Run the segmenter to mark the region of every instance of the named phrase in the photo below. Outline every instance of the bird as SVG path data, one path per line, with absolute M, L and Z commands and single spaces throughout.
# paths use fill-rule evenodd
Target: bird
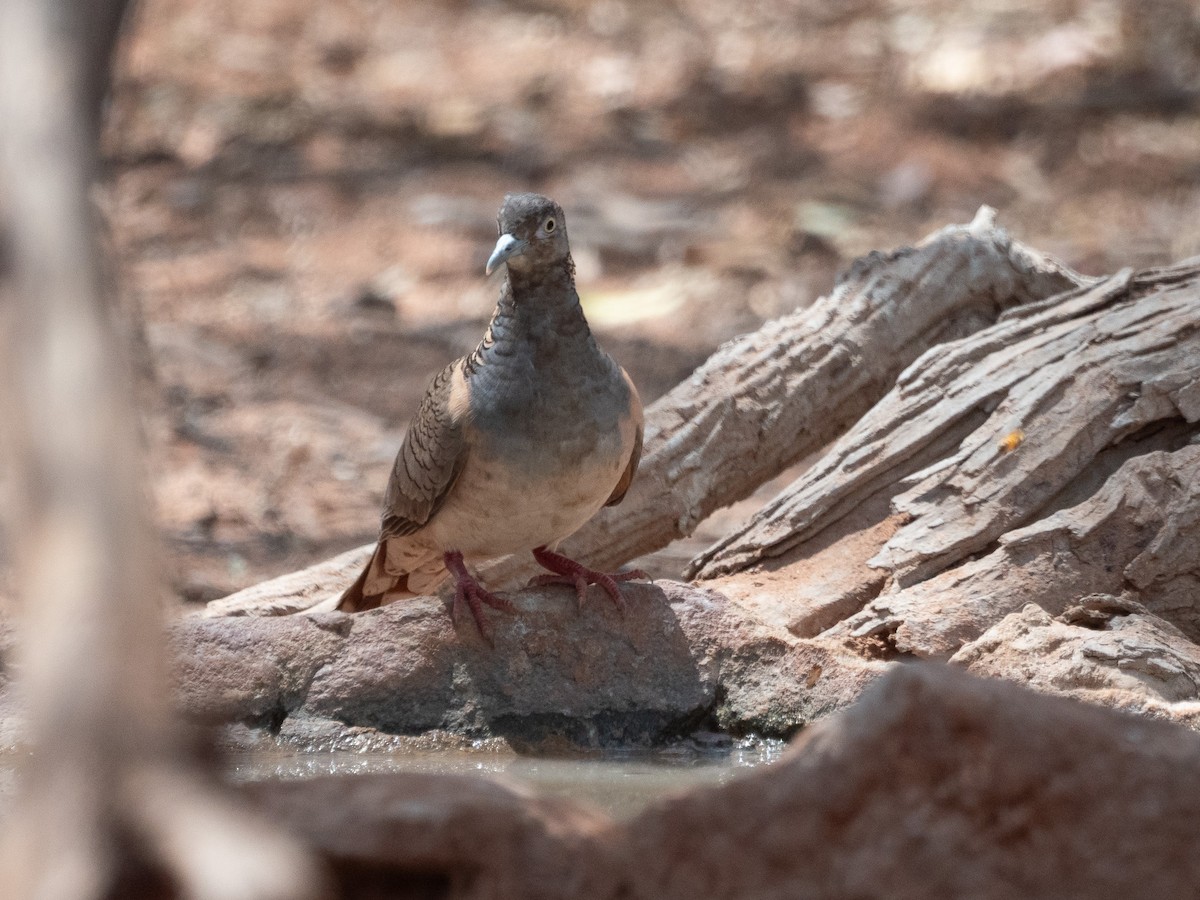
M 336 608 L 353 613 L 433 591 L 450 576 L 456 581 L 451 616 L 457 622 L 465 605 L 482 635 L 490 641 L 492 633 L 483 606 L 515 613 L 512 603 L 482 586 L 465 564 L 528 551 L 547 572 L 530 584 L 571 584 L 581 605 L 591 584 L 599 585 L 620 611 L 626 609 L 618 582 L 649 578 L 643 571 L 598 572 L 557 552 L 557 546 L 603 507 L 620 503 L 631 485 L 642 453 L 644 410 L 632 378 L 597 342 L 588 325 L 577 293 L 564 212 L 556 201 L 535 193 L 506 194 L 497 217 L 499 237 L 484 269 L 487 276 L 503 265 L 506 271 L 498 302 L 483 338 L 473 352 L 452 362 L 433 377 L 403 440 L 387 484 L 378 542 L 367 565 L 339 599 Z

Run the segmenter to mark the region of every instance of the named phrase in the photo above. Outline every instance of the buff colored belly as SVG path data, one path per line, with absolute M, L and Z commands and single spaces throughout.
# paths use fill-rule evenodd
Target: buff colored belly
M 620 477 L 629 454 L 627 447 L 622 454 L 608 454 L 609 459 L 591 460 L 570 472 L 550 474 L 514 472 L 513 467 L 476 455 L 471 458 L 445 505 L 424 530 L 435 543 L 447 550 L 460 550 L 467 558 L 483 559 L 555 544 L 576 531 L 604 505 Z

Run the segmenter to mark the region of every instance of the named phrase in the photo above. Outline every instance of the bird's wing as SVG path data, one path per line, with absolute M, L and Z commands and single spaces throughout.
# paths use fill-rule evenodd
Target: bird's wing
M 409 428 L 395 462 L 386 490 L 380 539 L 409 535 L 419 530 L 444 504 L 465 464 L 468 448 L 464 426 L 469 408 L 469 396 L 461 359 L 446 367 L 433 379 Z
M 632 451 L 627 465 L 612 493 L 604 505 L 611 506 L 620 503 L 629 489 L 639 464 L 642 452 L 644 425 L 644 411 L 638 392 L 627 372 L 622 367 L 621 372 L 630 392 L 630 407 L 628 424 L 622 427 L 632 427 L 634 432 Z

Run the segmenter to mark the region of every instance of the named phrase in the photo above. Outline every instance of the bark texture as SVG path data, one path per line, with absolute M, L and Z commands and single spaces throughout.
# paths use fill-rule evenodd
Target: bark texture
M 1056 614 L 1090 593 L 1127 594 L 1195 639 L 1200 634 L 1197 595 L 1197 424 L 1200 420 L 1200 268 L 1189 264 L 1134 275 L 1126 272 L 1042 304 L 1012 311 L 990 328 L 930 351 L 905 372 L 891 391 L 814 465 L 749 522 L 693 561 L 693 574 L 742 585 L 749 570 L 810 571 L 821 562 L 823 595 L 795 605 L 788 624 L 796 634 L 883 639 L 899 652 L 944 658 L 1028 601 Z
M 858 259 L 832 292 L 813 305 L 725 345 L 683 383 L 656 402 L 648 411 L 644 456 L 631 490 L 621 505 L 604 510 L 562 545 L 565 553 L 600 568 L 614 567 L 690 534 L 712 512 L 750 495 L 757 487 L 837 438 L 883 397 L 906 367 L 930 348 L 981 330 L 1010 310 L 1038 302 L 1080 284 L 1083 279 L 1052 260 L 1014 241 L 994 224 L 994 211 L 984 207 L 970 225 L 943 228 L 915 247 Z
M 720 675 L 718 693 L 736 697 L 741 677 L 764 688 L 778 717 L 740 712 L 725 723 L 779 733 L 847 702 L 885 661 L 911 656 L 952 662 L 1064 694 L 1195 725 L 1200 693 L 1200 562 L 1200 265 L 1193 263 L 1085 282 L 1004 237 L 984 213 L 969 227 L 944 229 L 917 249 L 867 258 L 823 304 L 729 345 L 654 409 L 641 497 L 587 527 L 567 551 L 612 564 L 654 545 L 661 535 L 684 533 L 716 503 L 732 499 L 842 432 L 797 479 L 756 515 L 694 560 L 691 570 L 704 587 L 666 586 L 675 608 L 701 608 L 720 595 L 722 614 L 685 633 L 693 658 L 720 644 L 726 661 L 739 658 L 723 623 L 745 621 L 782 642 L 758 661 Z M 211 613 L 298 608 L 334 591 L 356 552 L 211 606 Z M 787 660 L 787 677 L 762 679 L 772 661 Z

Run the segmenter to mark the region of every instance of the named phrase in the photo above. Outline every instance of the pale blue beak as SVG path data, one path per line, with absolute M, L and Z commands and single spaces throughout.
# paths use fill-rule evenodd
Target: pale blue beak
M 485 268 L 485 274 L 489 275 L 503 263 L 513 257 L 523 254 L 529 247 L 528 242 L 517 238 L 510 234 L 502 234 L 497 242 Z

